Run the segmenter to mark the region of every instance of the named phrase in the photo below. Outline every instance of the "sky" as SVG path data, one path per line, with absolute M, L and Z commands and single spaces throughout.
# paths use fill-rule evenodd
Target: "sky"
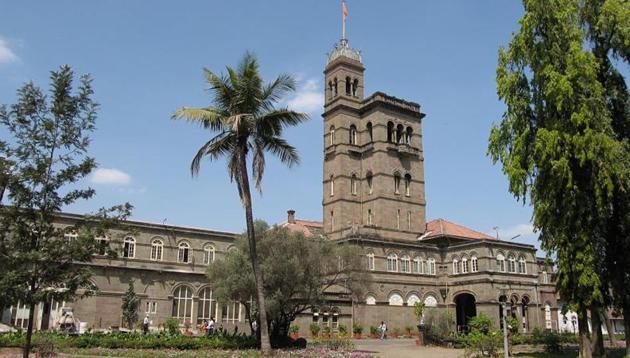
M 204 162 L 199 177 L 192 178 L 188 167 L 195 152 L 214 134 L 194 125 L 169 118 L 180 106 L 206 106 L 211 103 L 201 71 L 205 67 L 219 73 L 228 65 L 236 65 L 246 50 L 258 55 L 263 76 L 268 82 L 283 72 L 291 74 L 299 80 L 298 90 L 280 104 L 310 114 L 310 121 L 286 132 L 286 139 L 300 151 L 302 165 L 290 169 L 271 159 L 267 160 L 262 196 L 254 194 L 254 215 L 271 223 L 285 221 L 287 209 L 294 209 L 298 218 L 314 220 L 322 219 L 322 139 L 323 71 L 327 53 L 341 36 L 341 4 L 339 0 L 313 0 L 113 1 L 13 1 L 0 3 L 0 104 L 15 103 L 17 88 L 31 80 L 47 90 L 49 71 L 69 63 L 77 73 L 92 75 L 96 101 L 101 105 L 90 153 L 99 162 L 99 169 L 84 181 L 98 191 L 94 199 L 69 206 L 63 210 L 78 213 L 93 212 L 99 208 L 129 202 L 135 206 L 132 219 L 234 232 L 244 231 L 244 213 L 234 184 L 229 181 L 224 162 Z M 497 98 L 495 77 L 498 49 L 507 45 L 524 11 L 519 1 L 489 0 L 405 1 L 348 0 L 347 34 L 351 46 L 361 50 L 365 67 L 365 94 L 378 91 L 419 103 L 424 114 L 423 126 L 427 219 L 442 218 L 495 236 L 495 226 L 501 239 L 522 235 L 514 241 L 535 244 L 537 236 L 532 232 L 530 207 L 516 201 L 507 191 L 507 181 L 499 165 L 494 165 L 486 153 L 490 127 L 499 122 L 506 106 Z

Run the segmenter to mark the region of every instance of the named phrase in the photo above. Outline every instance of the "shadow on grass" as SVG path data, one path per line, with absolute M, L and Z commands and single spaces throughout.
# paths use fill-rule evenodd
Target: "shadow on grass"
M 567 351 L 560 353 L 548 353 L 544 352 L 532 353 L 522 353 L 513 355 L 520 358 L 574 358 L 578 357 L 578 353 L 576 349 L 572 351 Z M 607 349 L 605 357 L 608 358 L 621 358 L 625 357 L 625 349 Z

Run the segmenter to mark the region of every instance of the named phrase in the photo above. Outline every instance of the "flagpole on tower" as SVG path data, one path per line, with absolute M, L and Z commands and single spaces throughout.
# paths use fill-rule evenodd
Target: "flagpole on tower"
M 346 41 L 346 20 L 348 13 L 345 0 L 342 0 L 342 40 Z

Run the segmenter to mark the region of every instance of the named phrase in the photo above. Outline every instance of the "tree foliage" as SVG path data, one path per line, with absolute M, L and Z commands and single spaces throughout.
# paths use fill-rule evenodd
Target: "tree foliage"
M 94 237 L 104 237 L 107 231 L 128 215 L 131 208 L 129 204 L 101 210 L 96 215 L 88 215 L 71 227 L 61 227 L 55 224 L 56 217 L 63 207 L 92 197 L 95 191 L 90 188 L 81 189 L 78 183 L 96 167 L 96 162 L 87 153 L 96 118 L 98 105 L 92 99 L 93 92 L 89 76 L 80 77 L 77 93 L 73 93 L 73 71 L 67 66 L 63 66 L 57 71 L 51 72 L 51 89 L 48 95 L 32 83 L 28 83 L 18 90 L 18 102 L 9 106 L 0 105 L 0 122 L 9 137 L 0 145 L 0 156 L 3 165 L 1 176 L 9 206 L 0 206 L 0 266 L 4 269 L 0 279 L 0 304 L 15 304 L 20 302 L 30 308 L 29 322 L 25 355 L 29 349 L 33 325 L 34 308 L 37 303 L 53 300 L 62 301 L 93 293 L 95 288 L 90 280 L 91 274 L 89 267 L 78 263 L 91 261 L 94 254 L 104 249 Z
M 348 295 L 355 299 L 361 296 L 367 281 L 367 275 L 357 247 L 334 242 L 321 237 L 306 237 L 301 233 L 292 232 L 285 228 L 276 226 L 270 228 L 263 222 L 256 222 L 259 252 L 265 286 L 264 291 L 272 341 L 278 341 L 286 337 L 290 323 L 302 312 L 323 305 L 336 294 Z M 224 259 L 215 261 L 208 269 L 209 280 L 214 283 L 219 300 L 230 300 L 242 302 L 250 312 L 249 300 L 255 293 L 253 275 L 248 264 L 248 241 L 243 237 L 237 242 L 237 249 L 227 253 Z
M 604 304 L 608 290 L 608 278 L 602 271 L 609 255 L 603 255 L 610 246 L 611 220 L 621 214 L 614 202 L 621 198 L 627 204 L 630 161 L 627 137 L 628 119 L 627 111 L 628 95 L 624 80 L 612 66 L 610 55 L 617 54 L 627 61 L 628 47 L 628 3 L 615 0 L 552 0 L 524 0 L 525 13 L 508 47 L 500 50 L 497 72 L 498 95 L 508 106 L 501 123 L 491 129 L 489 152 L 494 162 L 500 162 L 508 179 L 510 192 L 525 203 L 528 199 L 533 208 L 533 225 L 540 233 L 541 248 L 555 254 L 558 268 L 557 287 L 561 296 L 576 307 L 581 318 L 580 327 L 586 327 L 586 312 L 589 307 Z M 588 333 L 586 329 L 582 333 L 582 354 L 586 354 Z M 616 223 L 627 228 L 628 220 L 622 219 Z M 605 36 L 606 44 L 599 42 Z
M 126 292 L 122 297 L 122 302 L 121 306 L 123 318 L 124 323 L 126 323 L 128 329 L 133 329 L 135 324 L 138 320 L 138 312 L 140 303 L 140 299 L 135 292 L 134 287 L 133 281 L 130 281 Z
M 227 74 L 218 75 L 207 69 L 203 69 L 212 97 L 212 105 L 201 108 L 184 107 L 176 111 L 172 117 L 199 124 L 204 128 L 217 133 L 199 149 L 191 164 L 191 173 L 196 175 L 204 158 L 216 160 L 222 157 L 227 157 L 227 169 L 230 179 L 236 182 L 239 195 L 244 207 L 249 244 L 249 255 L 256 286 L 256 299 L 259 306 L 265 307 L 265 297 L 263 293 L 263 277 L 258 263 L 247 160 L 252 160 L 252 175 L 257 189 L 262 193 L 261 185 L 266 162 L 264 153 L 269 152 L 290 167 L 299 163 L 299 156 L 296 149 L 282 138 L 285 127 L 298 125 L 309 118 L 306 114 L 293 111 L 287 108 L 276 108 L 276 104 L 288 93 L 295 90 L 295 82 L 291 76 L 284 74 L 269 83 L 264 83 L 260 74 L 258 61 L 252 54 L 246 53 L 237 68 L 227 67 Z M 266 310 L 259 312 L 261 347 L 264 353 L 269 353 L 271 348 L 267 328 Z

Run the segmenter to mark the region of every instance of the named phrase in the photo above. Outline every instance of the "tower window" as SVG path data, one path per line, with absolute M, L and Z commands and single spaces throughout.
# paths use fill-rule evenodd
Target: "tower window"
M 334 231 L 335 226 L 335 222 L 334 211 L 332 210 L 330 211 L 330 215 L 331 221 L 330 219 L 331 225 L 331 231 Z
M 356 174 L 352 174 L 351 179 L 350 185 L 351 187 L 351 191 L 352 195 L 357 195 L 358 189 L 357 190 L 358 184 L 358 182 Z
M 407 216 L 407 224 L 408 230 L 411 230 L 411 211 L 408 211 Z
M 394 193 L 396 194 L 400 194 L 400 183 L 401 179 L 400 174 L 396 173 L 394 175 Z
M 337 96 L 338 92 L 338 82 L 337 78 L 334 78 L 333 82 L 333 86 L 332 93 L 333 97 Z
M 357 97 L 358 87 L 359 82 L 358 79 L 354 79 L 354 81 L 352 83 L 352 95 L 355 97 Z
M 367 225 L 373 225 L 373 213 L 371 209 L 368 209 L 367 218 Z
M 410 174 L 406 174 L 405 177 L 405 194 L 406 196 L 410 196 L 410 190 L 411 180 L 411 176 Z
M 346 93 L 347 95 L 351 95 L 351 80 L 349 76 L 347 76 L 345 81 L 346 89 Z
M 400 209 L 398 209 L 397 212 L 396 221 L 397 219 L 397 229 L 400 230 Z
M 333 85 L 332 81 L 329 81 L 328 86 L 329 84 L 329 98 L 332 98 L 334 96 L 333 93 Z
M 373 176 L 371 172 L 368 172 L 367 177 L 366 175 L 366 180 L 368 188 L 368 194 L 372 194 L 373 192 Z
M 334 145 L 335 143 L 335 127 L 333 126 L 331 126 L 329 132 L 329 143 L 330 145 Z
M 368 135 L 370 144 L 372 141 L 373 143 L 373 126 L 371 122 L 368 122 L 366 128 L 367 126 Z
M 349 134 L 349 143 L 353 145 L 356 145 L 357 143 L 357 130 L 355 125 L 351 125 L 350 127 Z
M 393 142 L 394 136 L 394 126 L 393 122 L 388 122 L 387 127 L 387 140 L 389 143 Z
M 405 143 L 411 145 L 412 136 L 413 132 L 413 129 L 411 127 L 407 127 L 405 135 Z
M 334 179 L 333 175 L 330 175 L 329 182 L 330 196 L 334 196 Z
M 404 128 L 400 123 L 397 127 L 396 136 L 396 141 L 398 144 L 402 143 L 403 139 L 404 132 Z

